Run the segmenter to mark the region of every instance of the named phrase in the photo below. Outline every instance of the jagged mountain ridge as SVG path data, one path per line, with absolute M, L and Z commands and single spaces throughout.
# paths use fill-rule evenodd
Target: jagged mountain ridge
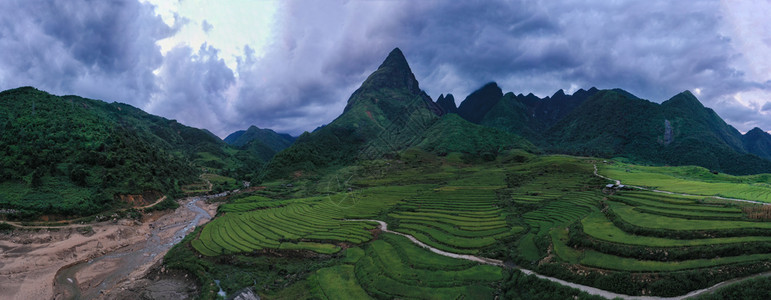
M 516 95 L 509 91 L 505 95 L 495 81 L 486 84 L 466 97 L 456 111 L 459 115 L 470 122 L 500 129 L 526 137 L 537 143 L 543 139 L 542 133 L 577 107 L 589 97 L 595 94 L 599 90 L 594 87 L 588 90 L 580 89 L 571 95 L 566 95 L 563 90 L 558 90 L 554 95 L 540 98 L 530 93 L 526 95 L 521 94 Z M 446 108 L 446 100 L 441 98 L 436 103 L 446 111 L 453 112 Z
M 484 117 L 480 120 L 479 124 L 501 129 L 527 137 L 535 143 L 540 143 L 544 132 L 580 105 L 589 97 L 598 92 L 595 87 L 588 90 L 580 89 L 571 95 L 566 95 L 562 89 L 550 97 L 540 98 L 530 93 L 528 95 L 507 93 L 494 105 L 486 111 Z
M 734 128 L 726 123 L 711 109 L 704 107 L 692 93 L 685 91 L 660 104 L 641 99 L 622 89 L 600 90 L 593 88 L 586 90 L 581 89 L 569 96 L 560 90 L 550 97 L 540 98 L 531 93 L 527 95 L 508 93 L 501 96 L 500 88 L 492 81 L 469 95 L 458 108 L 458 114 L 465 119 L 474 123 L 504 130 L 525 137 L 538 146 L 551 152 L 608 157 L 621 156 L 643 163 L 684 165 L 691 164 L 734 174 L 745 174 L 771 171 L 768 160 L 771 149 L 768 134 L 758 129 L 744 136 Z
M 696 165 L 715 170 L 739 175 L 746 174 L 771 172 L 771 162 L 749 152 L 742 143 L 742 135 L 734 128 L 726 123 L 712 110 L 703 106 L 694 95 L 687 91 L 683 92 L 660 104 L 637 98 L 624 90 L 601 90 L 546 131 L 545 136 L 549 145 L 548 150 L 561 153 L 607 157 L 621 156 L 642 163 L 681 165 Z
M 439 96 L 436 102 L 437 106 L 438 106 L 442 109 L 443 113 L 458 113 L 458 109 L 456 105 L 455 100 L 453 95 L 448 93 L 446 96 L 443 94 Z
M 367 159 L 392 156 L 398 156 L 398 152 L 407 148 L 419 146 L 426 138 L 426 132 L 448 131 L 463 130 L 457 126 L 473 126 L 464 120 L 455 120 L 439 122 L 446 111 L 421 90 L 419 84 L 400 49 L 396 48 L 388 54 L 384 61 L 361 85 L 350 97 L 342 114 L 330 123 L 310 133 L 303 133 L 293 145 L 276 155 L 265 173 L 265 178 L 278 178 L 292 175 L 299 176 L 307 172 L 316 172 L 329 167 L 348 165 L 359 159 Z M 494 140 L 513 144 L 497 145 L 496 151 L 506 148 L 519 147 L 518 142 L 530 143 L 516 138 L 498 138 Z M 444 149 L 449 140 L 442 139 L 426 147 L 433 149 Z M 493 134 L 512 135 L 504 132 L 497 132 Z M 478 149 L 464 149 L 469 152 L 476 152 Z M 469 148 L 478 143 L 467 143 Z
M 595 88 L 581 89 L 570 95 L 561 90 L 548 97 L 540 98 L 532 94 L 504 93 L 495 82 L 490 82 L 468 96 L 457 108 L 457 115 L 468 122 L 495 128 L 527 138 L 530 142 L 550 152 L 607 157 L 625 157 L 641 163 L 684 165 L 691 164 L 734 174 L 771 172 L 771 161 L 759 158 L 755 153 L 764 154 L 759 150 L 748 150 L 747 139 L 710 109 L 704 107 L 689 91 L 679 94 L 660 104 L 641 99 L 621 89 L 599 90 Z M 435 103 L 421 90 L 401 51 L 397 48 L 392 51 L 385 60 L 350 97 L 343 113 L 331 123 L 311 133 L 304 133 L 293 146 L 278 154 L 278 167 L 269 168 L 278 171 L 268 177 L 283 176 L 301 170 L 314 170 L 333 165 L 344 165 L 352 162 L 375 149 L 376 156 L 391 153 L 420 144 L 428 130 L 445 114 L 454 114 L 454 97 L 442 95 Z M 454 126 L 470 126 L 454 120 L 443 123 Z M 425 149 L 443 148 L 431 146 Z

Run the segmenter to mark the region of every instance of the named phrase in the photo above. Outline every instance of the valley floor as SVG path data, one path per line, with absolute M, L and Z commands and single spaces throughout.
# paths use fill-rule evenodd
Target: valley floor
M 75 225 L 59 228 L 53 227 L 46 229 L 22 229 L 0 234 L 0 292 L 0 299 L 66 299 L 68 294 L 88 291 L 90 287 L 97 287 L 105 277 L 117 269 L 126 267 L 106 260 L 87 265 L 76 272 L 73 277 L 65 280 L 80 284 L 80 291 L 72 291 L 55 282 L 55 278 L 59 272 L 69 266 L 88 261 L 111 254 L 138 251 L 147 245 L 149 235 L 154 232 L 165 242 L 175 238 L 174 233 L 197 215 L 183 205 L 173 212 L 154 212 L 147 215 L 143 221 L 120 220 L 115 223 L 107 222 L 79 226 Z M 164 253 L 158 253 L 148 264 L 130 266 L 132 270 L 128 278 L 138 278 L 144 275 L 152 264 L 162 257 Z M 213 215 L 217 207 L 198 201 L 198 205 Z M 205 223 L 209 219 L 201 219 L 198 225 Z

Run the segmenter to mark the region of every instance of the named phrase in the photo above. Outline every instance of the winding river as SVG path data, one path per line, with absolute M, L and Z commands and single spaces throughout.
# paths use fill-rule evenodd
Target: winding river
M 223 195 L 212 195 L 214 196 L 191 197 L 184 200 L 184 207 L 195 214 L 193 218 L 182 223 L 156 227 L 152 229 L 146 241 L 137 247 L 123 251 L 118 251 L 83 262 L 68 266 L 60 269 L 55 278 L 55 287 L 67 295 L 67 299 L 94 299 L 98 297 L 105 291 L 112 289 L 120 282 L 128 278 L 131 273 L 141 266 L 151 263 L 159 255 L 163 255 L 174 245 L 180 242 L 186 234 L 193 230 L 203 217 L 210 220 L 211 216 L 206 211 L 196 205 L 196 202 Z M 76 278 L 79 271 L 98 263 L 119 266 L 103 278 L 97 286 L 85 288 L 82 293 L 80 285 Z M 176 230 L 170 237 L 162 238 L 162 233 L 168 236 L 168 230 Z

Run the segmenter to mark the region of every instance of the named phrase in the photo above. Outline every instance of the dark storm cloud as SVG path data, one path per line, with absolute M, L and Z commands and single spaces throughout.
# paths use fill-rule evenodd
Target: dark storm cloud
M 270 43 L 256 52 L 246 45 L 236 67 L 228 68 L 217 49 L 207 44 L 197 50 L 181 44 L 163 56 L 156 42 L 175 33 L 177 29 L 193 23 L 178 15 L 173 29 L 163 23 L 150 6 L 133 1 L 0 1 L 0 89 L 31 85 L 59 94 L 74 94 L 113 101 L 125 102 L 192 126 L 204 127 L 221 136 L 254 125 L 297 134 L 329 122 L 341 113 L 349 96 L 395 47 L 402 48 L 422 88 L 435 98 L 441 93 L 453 93 L 459 101 L 486 82 L 495 81 L 506 91 L 552 95 L 557 89 L 574 90 L 578 88 L 623 88 L 643 98 L 659 102 L 687 89 L 694 90 L 701 101 L 743 132 L 755 126 L 771 130 L 770 105 L 765 99 L 734 99 L 738 93 L 771 91 L 768 83 L 753 82 L 735 63 L 743 57 L 730 38 L 721 34 L 722 12 L 718 2 L 629 1 L 482 1 L 281 1 Z M 200 30 L 211 35 L 211 19 L 200 23 Z
M 274 30 L 279 37 L 260 58 L 255 57 L 253 51 L 248 46 L 238 65 L 239 83 L 238 94 L 234 104 L 232 128 L 244 128 L 251 124 L 297 134 L 329 122 L 341 113 L 349 96 L 385 57 L 395 45 L 367 39 L 363 25 L 372 14 L 357 14 L 358 3 L 347 5 L 304 1 L 299 3 L 286 2 L 279 12 L 280 22 Z
M 58 94 L 77 94 L 89 97 L 125 102 L 140 106 L 144 104 L 157 89 L 156 76 L 151 72 L 162 64 L 163 58 L 155 42 L 173 33 L 155 14 L 152 7 L 146 6 L 132 0 L 120 1 L 51 1 L 34 0 L 30 1 L 3 1 L 0 6 L 0 88 L 5 89 L 26 85 L 31 85 Z
M 730 79 L 737 74 L 726 63 L 731 52 L 729 41 L 716 33 L 717 8 L 688 5 L 631 2 L 627 5 L 606 5 L 606 1 L 590 4 L 572 5 L 550 1 L 540 2 L 528 1 L 516 2 L 508 1 L 481 6 L 471 3 L 461 2 L 439 5 L 428 3 L 395 15 L 395 20 L 380 29 L 379 34 L 385 36 L 398 32 L 410 33 L 396 39 L 409 55 L 417 58 L 414 65 L 433 94 L 443 93 L 436 87 L 457 90 L 462 95 L 490 80 L 498 81 L 506 88 L 523 92 L 533 91 L 542 95 L 550 94 L 560 88 L 567 88 L 572 84 L 587 88 L 594 85 L 605 87 L 621 87 L 653 100 L 661 101 L 685 89 L 697 87 L 698 79 Z M 431 73 L 438 65 L 451 65 L 459 77 L 467 77 L 468 86 L 458 86 L 454 82 L 445 86 L 441 80 L 434 82 L 433 77 L 446 75 Z M 707 78 L 704 73 L 717 74 Z
M 400 47 L 406 54 L 423 88 L 435 97 L 441 93 L 453 92 L 459 100 L 488 81 L 496 81 L 506 90 L 525 93 L 534 92 L 542 96 L 550 95 L 558 89 L 585 88 L 596 86 L 602 88 L 623 88 L 643 98 L 661 102 L 685 90 L 700 90 L 699 98 L 706 105 L 714 108 L 727 119 L 746 132 L 748 123 L 771 128 L 771 123 L 755 109 L 741 105 L 732 98 L 734 94 L 758 89 L 769 90 L 766 86 L 750 80 L 734 64 L 742 54 L 737 51 L 729 38 L 721 34 L 721 14 L 719 3 L 655 1 L 578 2 L 536 1 L 489 1 L 482 5 L 463 1 L 447 2 L 420 1 L 405 3 L 381 22 L 370 24 L 367 37 L 358 43 L 386 42 Z
M 741 54 L 732 48 L 731 40 L 719 33 L 720 9 L 717 3 L 684 3 L 665 1 L 619 2 L 488 1 L 483 4 L 460 1 L 393 1 L 362 4 L 358 2 L 316 4 L 305 2 L 287 2 L 282 10 L 281 39 L 251 68 L 254 74 L 271 73 L 271 79 L 254 80 L 255 76 L 246 76 L 239 103 L 246 115 L 235 119 L 270 124 L 271 115 L 293 111 L 295 128 L 285 123 L 279 126 L 293 132 L 314 127 L 305 124 L 330 119 L 340 113 L 345 99 L 369 73 L 373 71 L 391 49 L 398 46 L 404 51 L 423 88 L 435 97 L 441 93 L 453 92 L 459 100 L 486 82 L 497 81 L 504 89 L 520 93 L 534 92 L 542 96 L 550 95 L 559 89 L 599 88 L 623 88 L 641 97 L 660 102 L 688 89 L 701 89 L 699 97 L 707 106 L 726 109 L 726 117 L 739 122 L 738 116 L 757 116 L 757 112 L 731 113 L 743 108 L 728 97 L 734 93 L 758 87 L 731 65 Z M 327 107 L 326 113 L 315 111 L 303 114 L 302 105 L 322 108 Z
M 208 129 L 214 132 L 223 132 L 223 125 L 227 107 L 226 90 L 235 84 L 235 78 L 233 73 L 219 56 L 218 50 L 205 44 L 195 53 L 188 47 L 176 47 L 166 54 L 164 64 L 159 73 L 159 93 L 155 95 L 147 109 L 154 113 L 176 119 L 182 123 Z

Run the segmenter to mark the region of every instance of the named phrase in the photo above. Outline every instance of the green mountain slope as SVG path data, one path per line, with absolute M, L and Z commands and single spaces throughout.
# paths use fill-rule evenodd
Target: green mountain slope
M 325 168 L 344 165 L 363 157 L 373 157 L 389 155 L 419 142 L 423 131 L 436 121 L 441 110 L 421 89 L 401 51 L 396 47 L 375 72 L 370 75 L 350 97 L 342 114 L 329 124 L 309 133 L 302 134 L 293 145 L 276 155 L 267 169 L 265 176 L 271 178 L 317 172 Z
M 743 151 L 742 134 L 737 130 L 729 125 L 716 114 L 712 109 L 704 107 L 694 95 L 688 90 L 677 95 L 662 103 L 661 107 L 664 111 L 669 121 L 674 123 L 682 128 L 694 129 L 693 131 L 687 132 L 678 132 L 689 136 L 707 139 L 715 139 L 727 145 L 737 151 Z
M 502 151 L 515 148 L 533 152 L 537 149 L 528 141 L 522 137 L 493 128 L 486 127 L 468 122 L 456 114 L 443 115 L 440 120 L 427 129 L 424 135 L 425 137 L 418 145 L 421 149 L 442 155 L 452 152 L 459 152 L 480 155 L 484 157 L 493 157 Z
M 384 157 L 397 157 L 400 151 L 417 146 L 437 153 L 460 152 L 477 155 L 485 153 L 494 155 L 505 149 L 518 148 L 534 151 L 533 145 L 516 135 L 467 122 L 461 118 L 464 114 L 462 108 L 458 108 L 458 114 L 447 114 L 440 120 L 439 116 L 454 108 L 454 99 L 450 94 L 435 103 L 422 91 L 401 51 L 397 48 L 392 51 L 376 71 L 369 76 L 351 96 L 343 113 L 331 123 L 312 132 L 301 135 L 293 145 L 275 156 L 268 167 L 264 178 L 274 178 L 303 175 L 307 173 L 317 173 L 328 167 L 342 166 L 360 159 L 372 159 Z M 500 100 L 500 90 L 495 83 L 491 83 L 469 96 L 465 102 L 474 116 L 482 116 L 479 109 L 472 107 L 475 102 L 494 104 L 491 99 Z
M 527 95 L 508 93 L 486 113 L 479 123 L 483 125 L 500 129 L 523 136 L 536 143 L 541 143 L 543 139 L 543 133 L 576 108 L 588 98 L 598 92 L 595 87 L 588 90 L 580 89 L 571 95 L 566 95 L 561 89 L 549 97 L 539 98 L 531 93 Z
M 485 115 L 480 124 L 520 135 L 528 138 L 535 142 L 539 142 L 541 138 L 541 132 L 531 126 L 533 118 L 531 114 L 528 114 L 528 107 L 519 99 L 513 93 L 509 92 L 504 95 L 499 102 L 494 105 Z
M 628 153 L 633 151 L 643 153 L 656 151 L 657 143 L 640 142 L 651 140 L 656 141 L 657 133 L 652 124 L 663 124 L 664 117 L 659 110 L 657 104 L 630 96 L 619 90 L 606 90 L 597 94 L 564 118 L 548 131 L 549 141 L 553 148 L 565 153 L 579 154 L 608 157 L 618 153 Z
M 742 137 L 744 146 L 747 151 L 751 153 L 759 156 L 766 159 L 771 159 L 771 135 L 764 131 L 759 128 L 755 127 L 747 133 Z
M 551 146 L 550 150 L 563 153 L 609 157 L 616 156 L 623 156 L 639 162 L 678 165 L 696 165 L 733 174 L 745 174 L 771 172 L 771 161 L 765 160 L 746 152 L 743 147 L 741 134 L 725 122 L 710 109 L 706 108 L 689 92 L 684 92 L 659 105 L 636 97 L 622 90 L 604 90 L 591 97 L 547 131 L 547 139 Z
M 530 127 L 534 128 L 537 130 L 542 131 L 552 126 L 583 103 L 588 98 L 599 91 L 593 87 L 588 90 L 579 89 L 571 95 L 565 94 L 563 90 L 559 90 L 550 97 L 546 97 L 542 99 L 538 99 L 530 94 L 530 97 L 520 94 L 516 97 L 528 107 L 528 114 L 532 116 Z
M 201 167 L 206 167 L 230 176 L 244 176 L 261 163 L 246 153 L 230 148 L 210 132 L 185 126 L 175 121 L 151 115 L 126 104 L 110 103 L 73 96 L 59 97 L 28 87 L 5 91 L 0 94 L 0 123 L 3 129 L 0 133 L 0 208 L 15 210 L 18 217 L 33 217 L 40 214 L 71 216 L 92 214 L 119 205 L 116 195 L 137 194 L 152 191 L 173 196 L 179 192 L 180 185 L 197 180 Z
M 236 131 L 224 139 L 224 142 L 237 148 L 249 151 L 264 161 L 270 160 L 275 154 L 288 147 L 294 142 L 295 138 L 287 134 L 280 134 L 270 129 L 261 129 L 255 126 L 251 126 L 246 130 Z

